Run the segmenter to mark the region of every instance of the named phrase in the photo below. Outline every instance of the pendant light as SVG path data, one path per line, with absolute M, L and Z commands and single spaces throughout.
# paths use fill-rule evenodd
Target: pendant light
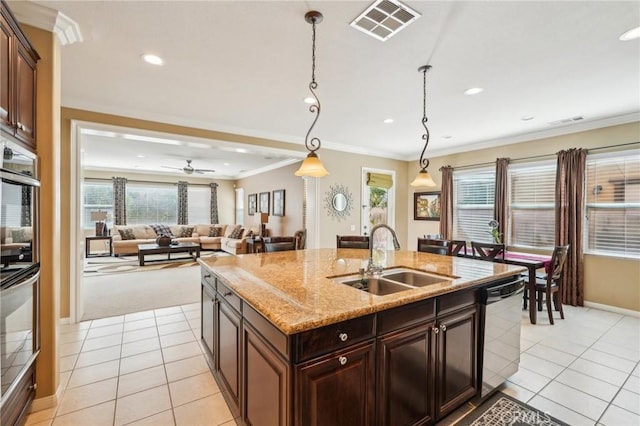
M 429 131 L 427 127 L 426 104 L 426 73 L 431 68 L 430 64 L 419 67 L 418 71 L 423 73 L 423 111 L 422 124 L 425 129 L 425 134 L 423 134 L 422 138 L 425 142 L 425 144 L 420 157 L 419 164 L 421 168 L 415 179 L 409 184 L 414 187 L 435 187 L 436 185 L 432 178 L 427 170 L 430 162 L 427 158 L 424 157 L 429 141 Z
M 316 137 L 308 138 L 319 117 L 321 108 L 319 100 L 315 92 L 317 85 L 315 78 L 315 51 L 316 25 L 322 21 L 323 16 L 320 12 L 314 11 L 310 11 L 305 14 L 305 21 L 312 25 L 312 78 L 309 87 L 311 93 L 315 99 L 315 103 L 310 106 L 309 111 L 316 115 L 305 137 L 305 145 L 309 153 L 295 174 L 297 176 L 323 177 L 329 174 L 320 160 L 316 152 L 320 147 L 321 143 L 320 139 Z

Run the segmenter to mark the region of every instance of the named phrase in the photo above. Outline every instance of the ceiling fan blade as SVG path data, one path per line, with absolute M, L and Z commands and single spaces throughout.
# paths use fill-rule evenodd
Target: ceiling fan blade
M 167 166 L 161 166 L 161 167 L 169 169 L 180 170 L 182 170 L 182 168 L 173 167 Z
M 212 169 L 196 169 L 194 170 L 198 173 L 213 173 L 216 171 Z

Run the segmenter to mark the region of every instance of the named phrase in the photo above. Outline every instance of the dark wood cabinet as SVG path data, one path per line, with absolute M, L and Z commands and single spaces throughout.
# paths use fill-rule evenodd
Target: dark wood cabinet
M 230 408 L 235 417 L 240 414 L 239 406 L 240 385 L 241 333 L 241 315 L 237 312 L 221 297 L 215 307 L 216 345 L 214 359 L 218 376 L 224 382 L 224 386 L 229 398 L 227 399 L 232 405 Z
M 201 324 L 201 337 L 205 347 L 208 351 L 210 356 L 214 357 L 215 340 L 214 329 L 215 327 L 214 318 L 217 302 L 215 291 L 203 283 L 201 289 L 202 287 Z M 215 367 L 215 359 L 212 363 Z
M 437 418 L 441 418 L 475 395 L 477 391 L 477 326 L 477 307 L 473 306 L 462 311 L 450 314 L 438 319 L 436 325 L 438 333 L 435 381 L 437 389 L 436 394 L 437 398 L 436 413 Z
M 39 57 L 23 33 L 13 15 L 4 2 L 0 2 L 0 129 L 6 134 L 10 135 L 30 148 L 35 149 L 36 109 L 36 85 L 37 81 L 36 66 Z
M 291 424 L 290 403 L 291 398 L 290 369 L 288 362 L 262 338 L 258 332 L 244 321 L 243 328 L 243 365 L 244 369 L 242 417 L 247 425 L 274 426 L 285 426 Z
M 295 367 L 296 398 L 295 419 L 295 425 L 323 425 L 330 426 L 342 424 L 355 426 L 360 425 L 365 426 L 373 424 L 375 412 L 375 348 L 374 341 L 330 354 Z

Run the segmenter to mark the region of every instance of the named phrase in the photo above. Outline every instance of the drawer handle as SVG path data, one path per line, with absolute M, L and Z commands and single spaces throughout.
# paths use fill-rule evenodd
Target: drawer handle
M 206 274 L 205 273 L 204 278 L 211 278 L 211 274 Z
M 445 324 L 443 324 L 441 325 L 441 329 L 444 333 L 445 332 L 447 328 Z
M 433 327 L 432 330 L 435 333 L 433 334 L 438 334 L 439 332 L 439 328 L 437 327 Z
M 348 340 L 348 334 L 346 333 L 339 333 L 339 334 L 338 338 L 339 336 L 340 341 L 344 342 Z
M 340 356 L 338 360 L 339 360 L 340 365 L 344 365 L 343 366 L 347 363 L 347 358 L 344 356 Z
M 229 291 L 230 292 L 225 292 L 223 295 L 226 297 L 231 296 L 233 293 Z

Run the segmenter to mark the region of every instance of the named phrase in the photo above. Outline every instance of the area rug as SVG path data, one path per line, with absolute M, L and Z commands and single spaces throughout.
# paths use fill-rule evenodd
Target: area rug
M 498 391 L 486 401 L 454 425 L 458 426 L 500 426 L 513 425 L 517 426 L 532 425 L 559 426 L 568 426 L 567 424 L 553 417 L 546 413 L 535 408 L 508 395 Z
M 139 261 L 137 256 L 103 257 L 94 257 L 85 259 L 84 272 L 84 277 L 102 274 L 112 274 L 151 271 L 165 269 L 181 268 L 194 266 L 199 264 L 194 260 L 188 257 L 183 253 L 173 255 L 176 259 L 167 260 L 167 254 L 149 255 L 145 256 L 145 266 L 139 266 Z M 230 254 L 221 251 L 219 252 L 201 252 L 201 258 L 205 258 L 215 256 L 230 256 Z

